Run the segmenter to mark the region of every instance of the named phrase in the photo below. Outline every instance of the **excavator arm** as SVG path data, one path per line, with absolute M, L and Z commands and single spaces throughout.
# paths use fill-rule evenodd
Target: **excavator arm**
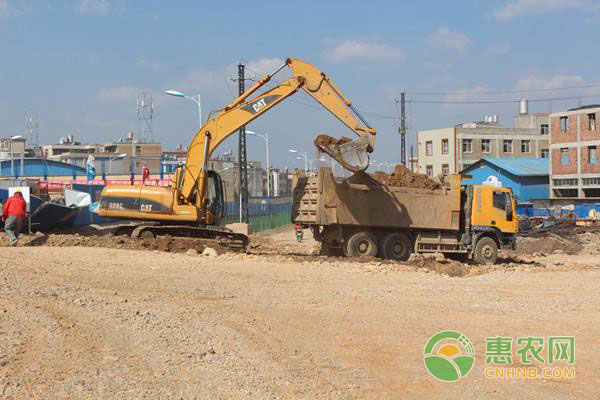
M 310 64 L 288 58 L 285 63 L 272 73 L 264 77 L 243 94 L 220 111 L 216 116 L 205 123 L 196 134 L 188 149 L 186 163 L 182 178 L 176 181 L 180 203 L 194 203 L 200 207 L 205 203 L 207 172 L 207 163 L 215 149 L 228 137 L 253 120 L 259 117 L 285 99 L 302 89 L 328 110 L 360 138 L 353 141 L 343 141 L 327 140 L 315 143 L 318 147 L 340 162 L 344 167 L 353 171 L 365 170 L 368 166 L 367 151 L 372 151 L 374 144 L 376 131 L 367 124 L 350 102 L 326 75 Z M 265 84 L 286 65 L 292 70 L 292 77 L 269 90 L 247 101 L 253 93 Z M 361 120 L 356 119 L 353 113 Z

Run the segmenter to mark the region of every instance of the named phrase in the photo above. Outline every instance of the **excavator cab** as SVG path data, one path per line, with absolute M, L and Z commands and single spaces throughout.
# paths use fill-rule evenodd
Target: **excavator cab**
M 225 204 L 224 191 L 224 187 L 221 176 L 215 171 L 209 170 L 207 172 L 208 178 L 207 182 L 206 201 L 206 206 L 208 210 L 212 215 L 214 219 L 214 224 L 218 225 L 224 215 Z

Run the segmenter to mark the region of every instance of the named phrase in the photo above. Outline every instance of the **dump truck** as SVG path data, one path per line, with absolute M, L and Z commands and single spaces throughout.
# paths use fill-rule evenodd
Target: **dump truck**
M 376 256 L 393 260 L 407 260 L 412 253 L 441 253 L 450 258 L 463 259 L 472 258 L 480 264 L 492 264 L 496 262 L 499 249 L 515 249 L 515 235 L 519 229 L 512 189 L 490 186 L 460 184 L 469 176 L 451 175 L 448 184 L 437 190 L 394 186 L 382 184 L 367 173 L 360 172 L 340 181 L 335 179 L 330 168 L 322 167 L 316 176 L 294 176 L 292 184 L 292 222 L 311 229 L 316 240 L 320 242 L 322 251 L 329 255 L 362 256 Z

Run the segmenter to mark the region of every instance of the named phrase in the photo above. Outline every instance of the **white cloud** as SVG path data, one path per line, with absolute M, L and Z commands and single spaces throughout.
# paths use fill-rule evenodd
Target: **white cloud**
M 431 48 L 438 49 L 447 49 L 452 50 L 463 51 L 471 44 L 471 39 L 467 35 L 457 32 L 451 30 L 446 27 L 442 27 L 428 36 L 428 43 Z
M 237 78 L 237 67 L 238 63 L 232 63 L 220 69 L 215 70 L 197 69 L 189 71 L 180 79 L 170 84 L 171 88 L 195 94 L 200 93 L 204 96 L 210 94 L 219 97 L 230 98 L 237 94 L 237 82 L 233 82 L 230 78 Z M 265 74 L 273 72 L 276 68 L 282 65 L 284 61 L 278 58 L 264 58 L 255 60 L 245 61 L 246 69 L 246 76 L 252 78 L 259 79 Z
M 487 106 L 476 104 L 469 104 L 468 107 L 459 102 L 474 101 L 481 100 L 481 96 L 477 96 L 476 94 L 491 91 L 490 88 L 478 85 L 471 88 L 460 89 L 448 94 L 443 97 L 443 101 L 449 103 L 443 104 L 442 111 L 446 112 L 460 108 L 462 112 L 466 107 L 472 112 L 478 111 L 489 106 Z M 452 102 L 457 102 L 460 104 L 452 104 Z
M 103 101 L 110 102 L 120 102 L 118 103 L 128 102 L 132 104 L 135 104 L 137 97 L 139 93 L 147 91 L 136 87 L 130 86 L 119 86 L 121 87 L 103 88 L 98 92 L 98 98 Z
M 246 65 L 246 68 L 249 72 L 258 74 L 263 75 L 271 73 L 277 68 L 281 66 L 285 61 L 278 58 L 261 58 L 261 59 L 249 61 Z M 235 66 L 235 71 L 237 71 L 237 63 Z
M 518 81 L 515 86 L 515 90 L 525 90 L 548 89 L 552 89 L 585 85 L 586 81 L 583 77 L 576 75 L 556 75 L 550 78 L 545 78 L 534 75 L 532 75 Z
M 596 12 L 600 11 L 600 3 L 592 0 L 517 0 L 511 2 L 503 7 L 495 9 L 492 13 L 493 18 L 499 21 L 505 21 L 516 17 L 541 15 L 557 11 L 569 9 L 574 9 L 582 11 Z
M 484 50 L 484 54 L 487 56 L 493 57 L 503 55 L 508 53 L 511 49 L 511 45 L 506 43 L 501 43 L 503 44 L 497 44 L 491 45 Z
M 4 18 L 9 16 L 11 13 L 11 12 L 8 0 L 0 0 L 0 18 Z
M 332 62 L 359 61 L 397 61 L 405 59 L 405 54 L 399 49 L 386 44 L 359 40 L 348 40 L 337 44 L 334 48 L 326 50 L 321 54 L 325 59 Z
M 81 14 L 88 15 L 107 15 L 109 10 L 109 4 L 108 0 L 81 0 L 79 4 L 78 10 Z
M 171 66 L 168 64 L 150 60 L 144 57 L 137 57 L 136 60 L 137 65 L 147 68 L 155 72 L 161 71 L 169 68 Z

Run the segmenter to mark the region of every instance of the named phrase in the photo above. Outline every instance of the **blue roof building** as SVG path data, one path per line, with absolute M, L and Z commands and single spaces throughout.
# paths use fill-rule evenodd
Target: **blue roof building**
M 502 187 L 508 187 L 512 188 L 517 204 L 530 204 L 534 200 L 541 200 L 549 198 L 549 158 L 483 158 L 461 171 L 462 174 L 473 176 L 471 180 L 463 180 L 463 184 L 470 185 L 477 185 L 481 184 L 491 176 L 501 182 Z

